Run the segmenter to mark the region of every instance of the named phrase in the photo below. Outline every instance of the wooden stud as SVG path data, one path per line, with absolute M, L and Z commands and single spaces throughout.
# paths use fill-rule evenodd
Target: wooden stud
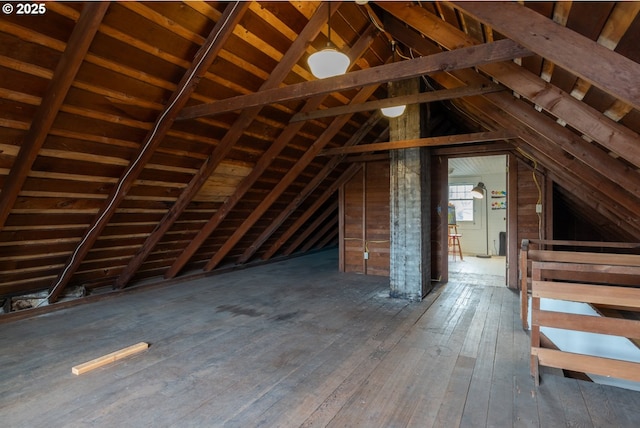
M 283 245 L 296 234 L 304 224 L 329 198 L 329 197 L 339 189 L 343 189 L 344 184 L 350 180 L 361 168 L 362 164 L 353 164 L 348 167 L 336 181 L 297 219 L 289 229 L 282 234 L 263 256 L 263 260 L 267 260 L 273 256 L 280 248 Z M 294 243 L 285 248 L 284 255 L 290 255 L 295 250 Z M 344 205 L 344 201 L 341 196 L 340 204 Z

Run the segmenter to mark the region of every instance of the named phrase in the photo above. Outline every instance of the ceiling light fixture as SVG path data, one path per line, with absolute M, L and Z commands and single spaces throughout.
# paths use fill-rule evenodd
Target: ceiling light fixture
M 327 4 L 328 15 L 328 19 L 327 23 L 328 27 L 328 32 L 327 47 L 320 51 L 316 52 L 309 56 L 307 61 L 311 72 L 316 78 L 326 78 L 345 74 L 350 64 L 350 59 L 346 54 L 339 52 L 331 42 L 331 5 Z
M 389 118 L 395 118 L 401 116 L 404 112 L 406 108 L 406 105 L 396 105 L 398 106 L 387 107 L 379 109 L 383 115 Z M 391 43 L 393 59 L 395 63 L 396 49 L 396 42 L 392 40 Z
M 401 116 L 404 112 L 406 108 L 406 105 L 399 105 L 401 106 L 396 106 L 381 108 L 381 111 L 384 116 L 391 118 L 393 118 Z

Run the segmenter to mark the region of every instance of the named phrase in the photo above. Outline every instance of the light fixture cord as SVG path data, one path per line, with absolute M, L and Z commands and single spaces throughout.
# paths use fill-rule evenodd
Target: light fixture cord
M 328 17 L 328 22 L 327 20 L 328 26 L 328 36 L 327 47 L 330 47 L 331 45 L 331 3 L 329 2 L 327 3 Z

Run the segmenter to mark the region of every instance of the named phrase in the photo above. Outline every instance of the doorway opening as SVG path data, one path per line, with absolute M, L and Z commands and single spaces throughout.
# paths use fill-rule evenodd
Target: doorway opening
M 449 274 L 471 274 L 496 276 L 496 281 L 501 285 L 505 285 L 507 281 L 506 263 L 507 229 L 507 155 L 490 155 L 486 156 L 448 158 L 448 268 Z M 480 192 L 481 199 L 473 196 L 475 192 Z

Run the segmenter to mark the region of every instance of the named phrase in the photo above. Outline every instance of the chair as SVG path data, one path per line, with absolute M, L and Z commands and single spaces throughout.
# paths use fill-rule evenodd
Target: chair
M 463 235 L 459 233 L 458 234 L 457 225 L 453 224 L 448 226 L 448 248 L 449 254 L 453 254 L 453 261 L 455 261 L 458 254 L 461 261 L 463 258 L 461 247 L 460 238 Z

